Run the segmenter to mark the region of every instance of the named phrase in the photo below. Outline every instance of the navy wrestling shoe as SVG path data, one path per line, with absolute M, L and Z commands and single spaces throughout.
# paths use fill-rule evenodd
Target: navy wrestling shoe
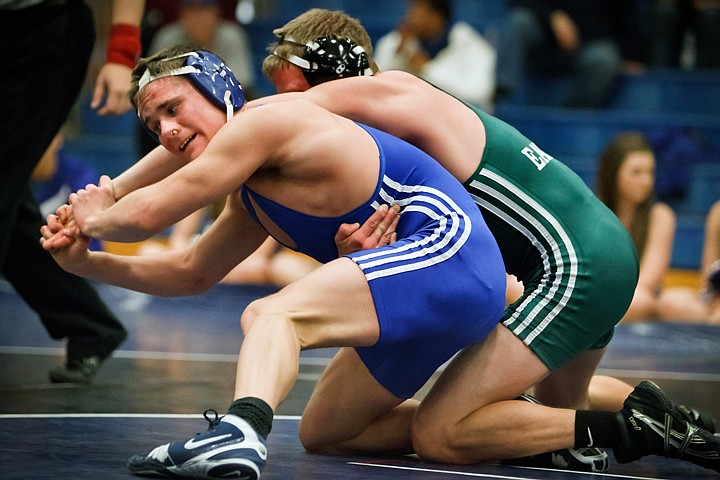
M 131 473 L 138 475 L 164 476 L 172 478 L 183 477 L 202 479 L 229 479 L 258 480 L 267 460 L 267 451 L 265 442 L 244 419 L 232 414 L 228 414 L 220 418 L 214 410 L 208 410 L 203 414 L 210 424 L 208 431 L 185 441 L 177 441 L 157 447 L 146 455 L 134 455 L 128 461 L 127 466 Z M 215 419 L 208 419 L 208 412 L 214 413 Z
M 621 445 L 613 451 L 618 462 L 627 463 L 647 455 L 656 455 L 685 460 L 703 467 L 720 472 L 720 435 L 716 435 L 688 421 L 672 400 L 655 384 L 649 381 L 642 381 L 624 402 L 624 408 L 616 415 L 621 426 Z
M 609 467 L 609 461 L 607 453 L 604 449 L 595 447 L 587 447 L 576 449 L 563 449 L 535 455 L 513 459 L 505 460 L 501 462 L 504 465 L 557 469 L 573 471 L 600 473 L 606 472 Z M 515 399 L 537 404 L 541 404 L 537 399 L 528 394 L 523 394 Z

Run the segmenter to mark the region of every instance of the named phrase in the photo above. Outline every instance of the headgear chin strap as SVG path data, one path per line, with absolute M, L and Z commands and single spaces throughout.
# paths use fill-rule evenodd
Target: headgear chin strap
M 327 81 L 345 77 L 369 75 L 373 74 L 364 48 L 348 38 L 341 38 L 332 36 L 318 38 L 305 44 L 305 54 L 301 57 L 291 54 L 286 56 L 278 54 L 276 49 L 272 54 L 283 58 L 301 68 L 309 84 L 314 86 Z M 289 37 L 284 37 L 279 41 L 303 45 Z
M 186 75 L 193 86 L 211 102 L 219 108 L 226 110 L 228 122 L 232 117 L 234 112 L 243 107 L 245 100 L 242 88 L 231 70 L 215 55 L 206 51 L 194 51 L 163 60 L 167 61 L 186 57 L 185 65 L 181 67 L 153 76 L 147 68 L 138 83 L 139 91 L 151 82 L 157 79 L 171 76 Z

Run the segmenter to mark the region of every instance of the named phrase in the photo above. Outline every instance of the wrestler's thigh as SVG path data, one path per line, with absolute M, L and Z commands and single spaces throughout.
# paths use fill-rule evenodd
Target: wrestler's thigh
M 252 303 L 243 315 L 244 331 L 249 327 L 246 322 L 269 320 L 273 318 L 289 319 L 293 324 L 302 349 L 338 346 L 367 346 L 376 343 L 379 337 L 378 319 L 369 286 L 360 268 L 350 259 L 340 258 L 322 266 L 272 295 Z
M 304 444 L 324 444 L 341 442 L 358 436 L 375 420 L 404 401 L 381 386 L 372 376 L 353 348 L 342 348 L 327 366 L 316 386 L 309 400 L 301 421 L 299 432 Z

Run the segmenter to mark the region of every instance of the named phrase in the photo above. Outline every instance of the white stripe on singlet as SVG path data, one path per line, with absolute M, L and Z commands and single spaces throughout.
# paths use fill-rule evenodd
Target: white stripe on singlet
M 386 268 L 365 274 L 368 281 L 374 279 L 423 268 L 439 263 L 453 256 L 465 243 L 472 229 L 472 221 L 452 199 L 441 191 L 431 187 L 414 185 L 403 185 L 385 176 L 383 182 L 384 187 L 379 194 L 389 205 L 399 204 L 404 212 L 419 212 L 440 223 L 434 234 L 395 249 L 371 252 L 353 258 L 363 271 L 374 267 L 416 259 L 420 261 Z M 390 189 L 402 193 L 422 193 L 397 201 L 388 190 Z M 458 234 L 461 224 L 461 218 L 465 224 L 463 231 Z M 449 229 L 444 231 L 450 221 Z M 441 254 L 436 253 L 443 250 Z
M 533 226 L 544 240 L 551 245 L 558 244 L 554 239 L 559 238 L 567 250 L 569 259 L 568 284 L 554 308 L 545 317 L 523 340 L 528 346 L 559 313 L 565 306 L 573 291 L 577 277 L 578 263 L 574 246 L 566 231 L 550 213 L 510 181 L 491 171 L 484 169 L 479 174 L 499 184 L 528 205 L 530 209 L 525 208 L 498 191 L 474 179 L 470 185 L 493 198 L 518 214 L 527 222 Z M 535 234 L 520 224 L 494 204 L 472 195 L 477 204 L 496 215 L 519 231 L 539 249 L 547 273 L 549 267 L 548 254 L 552 254 L 558 269 L 556 277 L 543 299 L 535 305 L 522 322 L 512 332 L 519 336 L 529 325 L 546 305 L 559 293 L 560 287 L 559 283 L 564 273 L 563 261 L 557 248 L 548 253 Z M 532 301 L 539 297 L 546 286 L 542 280 L 537 288 L 530 294 L 504 323 L 509 324 L 516 320 L 524 311 Z M 554 228 L 555 236 L 534 217 L 538 214 Z

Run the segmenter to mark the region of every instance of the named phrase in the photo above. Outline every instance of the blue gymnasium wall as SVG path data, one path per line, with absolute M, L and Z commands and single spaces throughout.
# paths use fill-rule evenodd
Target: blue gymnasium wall
M 498 109 L 495 114 L 513 125 L 536 142 L 543 149 L 570 166 L 593 188 L 597 158 L 604 145 L 618 132 L 631 129 L 655 134 L 669 128 L 682 129 L 707 146 L 710 155 L 702 162 L 658 167 L 673 168 L 687 179 L 687 188 L 684 194 L 668 200 L 678 214 L 678 227 L 672 262 L 674 268 L 698 269 L 701 254 L 704 219 L 711 203 L 720 197 L 720 105 L 720 72 L 696 72 L 656 70 L 641 76 L 627 76 L 622 79 L 609 108 L 599 111 L 574 111 L 555 108 L 564 88 L 562 78 L 533 78 L 524 85 L 521 102 Z M 272 86 L 262 76 L 260 69 L 268 45 L 273 39 L 272 30 L 312 7 L 342 10 L 360 19 L 374 41 L 394 27 L 405 10 L 405 0 L 278 0 L 276 5 L 281 5 L 274 14 L 263 16 L 245 27 L 250 35 L 256 64 L 259 94 L 274 94 Z M 89 99 L 84 95 L 80 108 L 80 135 L 67 141 L 67 148 L 93 163 L 100 172 L 115 175 L 132 165 L 137 158 L 137 121 L 133 112 L 114 118 L 99 117 L 87 106 Z M 455 0 L 453 4 L 454 17 L 469 22 L 494 42 L 506 6 L 504 0 Z

